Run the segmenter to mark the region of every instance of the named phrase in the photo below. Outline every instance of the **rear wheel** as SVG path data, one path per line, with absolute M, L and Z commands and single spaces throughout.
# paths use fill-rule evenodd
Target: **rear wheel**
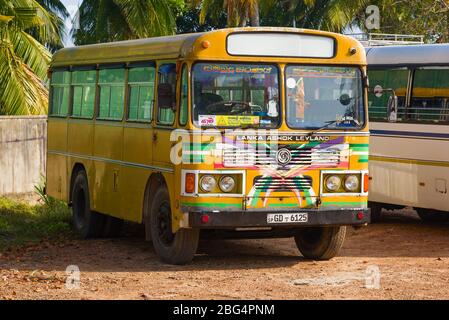
M 171 217 L 170 200 L 167 188 L 165 186 L 161 186 L 155 193 L 153 202 L 151 205 L 150 215 L 145 222 L 150 224 L 150 230 L 153 245 L 156 252 L 160 259 L 166 263 L 179 265 L 188 263 L 192 260 L 197 249 L 199 238 L 199 229 L 179 229 L 176 233 L 172 233 L 171 222 Z
M 73 182 L 72 193 L 72 207 L 73 223 L 76 230 L 81 236 L 83 238 L 93 238 L 102 236 L 104 220 L 104 216 L 98 213 L 91 211 L 90 206 L 90 200 L 87 176 L 84 170 L 79 170 L 76 175 Z
M 449 213 L 447 212 L 439 211 L 430 209 L 418 208 L 414 208 L 421 219 L 425 222 L 429 222 L 436 223 L 449 221 Z
M 344 242 L 346 231 L 346 226 L 338 226 L 336 227 L 312 227 L 301 230 L 298 233 L 294 238 L 297 246 L 299 250 L 305 258 L 317 260 L 328 260 L 336 256 L 339 252 Z

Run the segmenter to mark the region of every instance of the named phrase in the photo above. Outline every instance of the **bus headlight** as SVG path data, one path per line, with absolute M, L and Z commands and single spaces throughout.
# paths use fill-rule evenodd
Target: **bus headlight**
M 359 187 L 360 184 L 359 179 L 356 175 L 347 175 L 344 181 L 344 188 L 348 191 L 349 191 L 353 192 L 358 191 Z
M 224 176 L 220 179 L 219 184 L 219 186 L 222 191 L 228 193 L 232 191 L 234 189 L 235 185 L 235 179 L 230 176 Z
M 341 187 L 341 178 L 335 175 L 330 175 L 332 176 L 328 176 L 325 182 L 325 186 L 327 190 L 335 192 L 336 191 Z
M 210 192 L 214 189 L 216 185 L 216 181 L 214 177 L 209 175 L 204 175 L 200 180 L 200 186 L 202 190 L 206 192 Z

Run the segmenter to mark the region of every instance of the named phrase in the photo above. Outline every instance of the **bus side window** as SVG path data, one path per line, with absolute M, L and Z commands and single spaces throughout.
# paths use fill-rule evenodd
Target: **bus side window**
M 83 71 L 73 71 L 72 73 L 71 84 L 73 88 L 73 97 L 72 116 L 75 117 L 91 119 L 93 117 L 95 100 L 96 73 L 96 70 L 89 70 Z
M 100 91 L 99 112 L 98 118 L 108 120 L 122 120 L 124 111 L 125 83 L 125 71 L 124 67 L 119 69 L 103 69 L 99 71 L 99 87 Z
M 70 77 L 71 75 L 69 71 L 53 71 L 51 79 L 51 103 L 49 113 L 53 116 L 58 116 L 63 117 L 67 116 L 68 111 L 70 88 Z
M 180 91 L 180 101 L 179 120 L 179 124 L 183 126 L 186 125 L 188 116 L 188 71 L 187 66 L 188 65 L 184 64 L 182 70 L 181 80 Z
M 370 89 L 381 88 L 384 90 L 382 94 L 377 94 L 371 89 L 369 93 L 369 116 L 371 120 L 387 120 L 389 115 L 388 108 L 389 103 L 388 102 L 391 98 L 392 88 L 397 96 L 398 105 L 397 116 L 397 121 L 405 120 L 405 100 L 409 70 L 405 68 L 399 69 L 368 70 L 368 72 L 370 83 Z
M 409 113 L 411 120 L 437 122 L 447 122 L 448 120 L 449 113 L 447 101 L 449 100 L 449 96 L 448 92 L 449 88 L 449 68 L 445 67 L 430 67 L 428 68 L 416 69 L 413 84 L 411 104 Z
M 163 64 L 159 66 L 158 73 L 159 76 L 158 81 L 158 86 L 162 85 L 166 87 L 171 89 L 174 97 L 176 93 L 176 64 L 172 63 L 168 64 Z M 174 110 L 168 106 L 162 106 L 161 104 L 162 102 L 158 100 L 157 123 L 164 125 L 172 125 L 174 122 Z
M 128 83 L 129 91 L 129 111 L 128 120 L 135 121 L 151 121 L 153 112 L 154 88 L 155 68 L 150 66 L 146 67 L 137 67 L 129 69 Z

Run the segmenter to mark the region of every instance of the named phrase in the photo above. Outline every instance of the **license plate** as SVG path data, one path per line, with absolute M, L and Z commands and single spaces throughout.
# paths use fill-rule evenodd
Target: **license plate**
M 283 214 L 267 214 L 267 223 L 271 224 L 282 223 L 306 223 L 308 220 L 308 214 L 306 213 L 285 213 Z

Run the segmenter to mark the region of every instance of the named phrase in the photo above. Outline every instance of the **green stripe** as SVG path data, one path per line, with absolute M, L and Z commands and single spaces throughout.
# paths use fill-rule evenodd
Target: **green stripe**
M 336 202 L 323 202 L 322 205 L 324 207 L 329 206 L 348 207 L 366 207 L 367 205 L 368 204 L 364 201 L 358 202 L 349 202 L 340 201 Z
M 215 143 L 211 143 L 207 142 L 209 143 L 184 143 L 183 145 L 183 149 L 194 151 L 205 151 L 210 150 L 215 148 Z
M 369 156 L 367 155 L 360 155 L 358 161 L 360 163 L 364 163 L 368 162 Z
M 351 149 L 353 147 L 369 147 L 369 144 L 357 143 L 352 143 L 354 144 L 350 144 Z
M 204 207 L 221 207 L 219 208 L 228 207 L 234 207 L 241 208 L 242 206 L 241 204 L 225 203 L 210 203 L 192 202 L 181 202 L 181 205 L 184 206 Z

